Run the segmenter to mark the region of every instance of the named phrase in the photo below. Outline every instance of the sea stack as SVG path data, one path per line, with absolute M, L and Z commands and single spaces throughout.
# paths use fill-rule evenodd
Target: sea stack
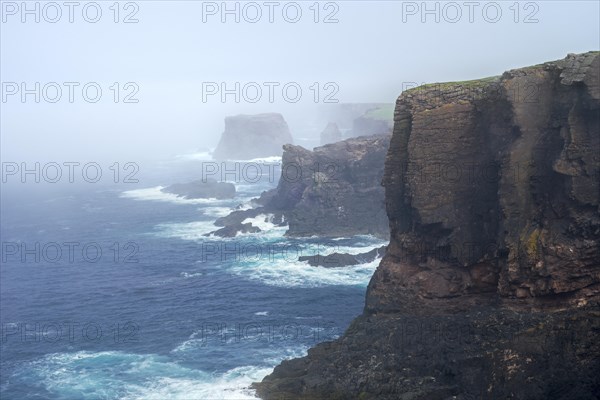
M 342 140 L 342 134 L 339 129 L 337 124 L 333 122 L 329 122 L 323 131 L 320 136 L 320 141 L 321 145 L 325 145 L 330 143 L 334 143 Z
M 284 144 L 292 144 L 293 140 L 288 126 L 282 115 L 278 113 L 264 113 L 266 114 L 229 116 L 225 118 L 225 128 L 217 147 L 213 154 L 213 159 L 218 160 L 247 160 L 265 157 L 276 156 L 281 156 L 283 151 L 282 148 Z

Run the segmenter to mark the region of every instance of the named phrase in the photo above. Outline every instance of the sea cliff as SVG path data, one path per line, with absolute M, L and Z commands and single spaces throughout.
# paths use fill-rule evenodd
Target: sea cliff
M 387 240 L 389 236 L 387 217 L 385 212 L 384 189 L 381 184 L 384 171 L 384 159 L 388 149 L 390 138 L 389 134 L 352 138 L 318 147 L 311 151 L 300 146 L 288 144 L 284 145 L 281 165 L 282 173 L 277 188 L 263 193 L 261 197 L 255 200 L 256 208 L 236 211 L 225 217 L 218 219 L 214 224 L 227 228 L 214 233 L 233 236 L 244 229 L 252 228 L 241 224 L 248 218 L 254 218 L 260 215 L 270 215 L 271 222 L 288 225 L 286 235 L 292 237 L 308 237 L 312 236 L 339 237 L 358 235 L 373 235 Z
M 500 76 L 472 81 L 426 85 L 402 93 L 396 102 L 393 133 L 387 154 L 383 179 L 391 243 L 368 286 L 364 311 L 338 340 L 317 345 L 306 357 L 284 361 L 255 388 L 262 399 L 540 399 L 597 399 L 600 392 L 600 106 L 600 53 L 590 52 L 543 64 L 508 71 Z

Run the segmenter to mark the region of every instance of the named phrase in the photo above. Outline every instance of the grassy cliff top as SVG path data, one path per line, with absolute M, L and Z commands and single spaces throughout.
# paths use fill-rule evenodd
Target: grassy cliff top
M 393 118 L 395 105 L 390 103 L 391 104 L 385 104 L 377 108 L 367 111 L 364 115 L 365 118 L 380 120 L 392 120 Z
M 470 80 L 465 81 L 443 82 L 424 84 L 420 86 L 406 90 L 402 93 L 412 93 L 424 90 L 428 90 L 433 89 L 444 91 L 451 89 L 460 88 L 469 88 L 473 89 L 478 87 L 482 87 L 500 80 L 500 76 L 493 76 L 480 79 Z
M 467 89 L 475 89 L 491 83 L 499 82 L 502 76 L 500 75 L 479 79 L 463 81 L 443 82 L 425 84 L 404 91 L 405 94 L 414 93 L 424 90 L 430 90 L 432 89 L 442 91 L 449 91 L 462 88 Z M 516 71 L 520 70 L 525 71 L 542 68 L 548 65 L 567 61 L 569 58 L 574 56 L 580 59 L 587 58 L 599 55 L 600 51 L 589 51 L 589 52 L 578 54 L 569 54 L 565 59 L 541 63 L 509 70 L 510 71 Z

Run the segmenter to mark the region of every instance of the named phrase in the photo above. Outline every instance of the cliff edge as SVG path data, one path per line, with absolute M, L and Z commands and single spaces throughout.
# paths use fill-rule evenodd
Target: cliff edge
M 600 392 L 600 94 L 600 52 L 589 52 L 526 68 L 511 70 L 498 77 L 472 81 L 427 85 L 404 92 L 396 102 L 393 133 L 385 163 L 383 180 L 391 243 L 367 290 L 364 311 L 338 340 L 317 345 L 305 357 L 282 362 L 273 373 L 254 385 L 262 399 L 549 399 L 597 399 Z

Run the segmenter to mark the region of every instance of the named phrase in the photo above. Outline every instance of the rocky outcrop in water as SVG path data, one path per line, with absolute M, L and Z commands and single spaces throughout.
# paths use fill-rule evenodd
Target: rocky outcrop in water
M 282 175 L 275 193 L 269 202 L 268 208 L 283 211 L 289 227 L 287 236 L 349 236 L 359 234 L 370 234 L 388 239 L 387 220 L 383 204 L 384 194 L 380 179 L 383 175 L 383 161 L 389 145 L 390 136 L 371 136 L 351 139 L 318 147 L 310 151 L 299 146 L 285 145 L 282 160 Z
M 386 246 L 382 246 L 366 252 L 357 254 L 341 253 L 335 252 L 331 254 L 325 255 L 318 254 L 310 256 L 300 256 L 298 261 L 307 261 L 309 265 L 330 268 L 335 268 L 362 264 L 372 262 L 378 258 L 381 258 L 385 254 Z
M 338 340 L 317 345 L 303 358 L 285 361 L 255 387 L 262 399 L 511 399 L 598 399 L 600 380 L 600 53 L 590 52 L 539 65 L 504 72 L 503 76 L 474 81 L 427 85 L 403 93 L 396 102 L 394 130 L 386 160 L 383 180 L 391 236 L 386 254 L 368 286 L 364 311 Z
M 218 182 L 215 180 L 208 179 L 205 181 L 200 180 L 187 183 L 177 183 L 161 189 L 162 192 L 174 194 L 180 197 L 188 199 L 205 199 L 209 198 L 222 199 L 230 199 L 235 197 L 236 191 L 234 184 L 225 182 Z
M 311 151 L 299 146 L 285 145 L 282 160 L 282 175 L 276 189 L 265 193 L 255 201 L 258 206 L 250 210 L 235 211 L 214 223 L 219 226 L 238 225 L 248 218 L 253 218 L 261 214 L 272 215 L 272 222 L 289 225 L 286 235 L 296 237 L 318 236 L 339 237 L 368 234 L 387 239 L 389 232 L 384 203 L 384 192 L 381 182 L 383 175 L 384 161 L 391 136 L 378 136 L 354 138 L 318 147 Z
M 225 129 L 217 146 L 213 154 L 214 160 L 247 160 L 264 157 L 275 156 L 280 156 L 282 145 L 294 143 L 288 126 L 282 115 L 277 113 L 267 113 L 265 114 L 232 116 L 225 118 Z
M 221 237 L 234 237 L 239 234 L 252 233 L 256 233 L 261 232 L 261 229 L 253 225 L 249 222 L 245 223 L 240 222 L 228 225 L 227 225 L 204 236 L 209 236 L 213 235 Z

